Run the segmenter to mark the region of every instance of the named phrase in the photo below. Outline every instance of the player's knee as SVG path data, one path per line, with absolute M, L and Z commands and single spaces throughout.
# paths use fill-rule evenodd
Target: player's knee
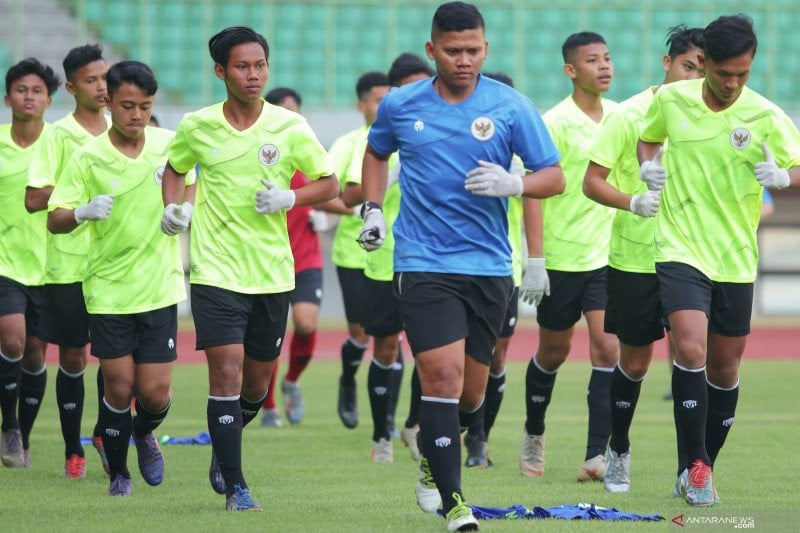
M 9 335 L 4 337 L 0 343 L 0 350 L 6 359 L 13 361 L 19 359 L 23 354 L 25 346 L 25 339 L 24 335 Z

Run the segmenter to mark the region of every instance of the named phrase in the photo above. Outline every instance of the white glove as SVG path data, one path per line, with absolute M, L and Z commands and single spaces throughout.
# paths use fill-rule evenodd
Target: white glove
M 664 187 L 666 180 L 666 170 L 661 164 L 663 156 L 663 147 L 661 147 L 653 158 L 653 159 L 642 163 L 640 169 L 640 179 L 646 183 L 649 190 L 656 191 L 660 191 Z
M 774 157 L 768 148 L 766 142 L 762 142 L 762 147 L 765 157 L 765 161 L 756 164 L 754 170 L 756 180 L 764 187 L 774 189 L 781 189 L 790 186 L 790 178 L 787 170 L 779 167 L 775 162 Z
M 193 213 L 193 206 L 190 202 L 185 202 L 179 206 L 175 204 L 170 204 L 165 207 L 162 217 L 161 224 L 161 231 L 167 235 L 172 236 L 187 230 Z
M 510 173 L 500 165 L 479 160 L 478 162 L 479 166 L 467 173 L 467 179 L 465 182 L 465 189 L 470 191 L 477 195 L 495 197 L 499 197 L 520 196 L 523 191 L 523 183 L 522 178 L 518 175 Z
M 313 231 L 318 233 L 323 232 L 330 228 L 329 220 L 325 212 L 320 211 L 313 209 L 309 211 L 308 219 L 310 227 Z
M 524 302 L 538 306 L 545 295 L 550 296 L 550 287 L 549 278 L 545 266 L 545 258 L 528 257 L 527 263 L 520 288 L 520 296 Z
M 257 213 L 264 215 L 274 213 L 281 210 L 289 210 L 295 205 L 295 192 L 291 190 L 284 190 L 279 188 L 267 180 L 263 179 L 261 181 L 265 188 L 261 189 L 256 192 L 255 209 Z
M 382 246 L 385 240 L 386 234 L 386 227 L 384 217 L 381 209 L 377 208 L 372 208 L 367 211 L 364 216 L 364 223 L 358 241 L 363 248 L 368 251 L 372 251 L 376 250 Z
M 648 190 L 646 193 L 632 196 L 630 201 L 629 208 L 631 212 L 643 217 L 653 217 L 658 213 L 661 191 Z
M 109 194 L 102 194 L 94 197 L 89 203 L 78 206 L 74 210 L 74 216 L 75 220 L 79 225 L 88 220 L 96 221 L 107 219 L 111 212 L 113 201 L 113 196 Z

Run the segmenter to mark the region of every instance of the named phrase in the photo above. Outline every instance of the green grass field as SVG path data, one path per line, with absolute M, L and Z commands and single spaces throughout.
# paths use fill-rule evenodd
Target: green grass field
M 266 509 L 261 513 L 225 513 L 223 497 L 213 493 L 207 480 L 210 446 L 164 446 L 167 468 L 164 484 L 149 488 L 137 473 L 135 447 L 128 456 L 135 490 L 131 498 L 107 498 L 108 481 L 91 446 L 87 447 L 88 471 L 86 480 L 63 479 L 63 449 L 54 397 L 55 365 L 50 366 L 50 384 L 32 438 L 33 470 L 3 469 L 0 473 L 0 529 L 7 531 L 142 531 L 444 531 L 444 519 L 419 511 L 413 494 L 417 468 L 400 442 L 395 440 L 395 463 L 384 466 L 370 463 L 371 421 L 365 387 L 366 368 L 359 369 L 361 421 L 356 431 L 343 428 L 335 412 L 338 362 L 312 362 L 302 380 L 307 405 L 305 421 L 300 426 L 264 429 L 256 421 L 244 432 L 244 472 L 255 498 Z M 727 517 L 754 516 L 757 530 L 796 530 L 800 517 L 800 477 L 797 466 L 800 419 L 796 392 L 800 361 L 747 361 L 743 362 L 741 398 L 734 428 L 716 465 L 715 480 L 723 503 L 707 511 L 692 509 L 670 496 L 675 477 L 675 446 L 671 404 L 660 399 L 668 384 L 665 362 L 656 361 L 644 386 L 633 427 L 632 491 L 628 494 L 606 494 L 601 484 L 579 485 L 573 480 L 584 453 L 586 424 L 585 390 L 589 372 L 588 363 L 567 363 L 560 372 L 547 420 L 547 460 L 544 478 L 523 478 L 517 470 L 517 455 L 522 433 L 524 362 L 510 365 L 505 401 L 490 440 L 494 469 L 463 469 L 463 489 L 469 503 L 504 507 L 518 502 L 530 508 L 589 502 L 634 513 L 661 514 L 666 520 L 660 523 L 585 522 L 556 520 L 483 521 L 482 530 L 492 531 L 612 529 L 616 531 L 665 529 L 674 515 Z M 173 407 L 158 435 L 191 436 L 206 429 L 206 369 L 204 365 L 181 365 L 175 368 Z M 87 398 L 83 434 L 89 435 L 96 411 L 93 382 L 96 366 L 87 372 Z M 397 417 L 403 421 L 408 403 L 406 382 Z

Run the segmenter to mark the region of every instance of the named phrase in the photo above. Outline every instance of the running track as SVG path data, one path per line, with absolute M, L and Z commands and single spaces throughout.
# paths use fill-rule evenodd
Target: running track
M 777 359 L 800 359 L 800 328 L 788 327 L 754 327 L 749 337 L 744 358 Z M 526 360 L 531 357 L 538 341 L 538 330 L 534 327 L 518 328 L 512 339 L 508 356 L 509 360 Z M 339 360 L 340 347 L 346 336 L 345 330 L 329 329 L 318 332 L 317 348 L 314 355 L 315 359 L 330 360 Z M 178 341 L 179 355 L 178 362 L 188 363 L 205 361 L 204 354 L 194 349 L 194 331 L 180 331 Z M 588 335 L 586 329 L 576 328 L 569 360 L 588 360 Z M 665 340 L 656 343 L 654 358 L 665 359 L 667 354 Z M 48 360 L 53 361 L 57 360 L 55 349 L 51 346 L 48 353 Z M 405 344 L 404 353 L 409 354 L 410 350 Z

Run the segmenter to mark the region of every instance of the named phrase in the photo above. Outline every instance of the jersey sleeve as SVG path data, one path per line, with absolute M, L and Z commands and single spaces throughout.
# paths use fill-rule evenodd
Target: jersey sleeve
M 193 169 L 198 160 L 197 155 L 191 147 L 191 136 L 189 130 L 190 117 L 186 116 L 179 124 L 174 138 L 170 146 L 168 154 L 168 160 L 173 169 L 180 174 L 184 174 Z
M 603 125 L 600 132 L 588 154 L 590 161 L 609 169 L 613 169 L 617 167 L 622 156 L 627 148 L 633 145 L 639 139 L 632 137 L 631 121 L 627 120 L 623 111 L 619 110 L 611 113 Z
M 396 152 L 399 148 L 398 141 L 390 118 L 392 113 L 391 105 L 393 98 L 391 98 L 392 92 L 380 102 L 376 119 L 370 128 L 368 138 L 368 144 L 377 154 L 386 155 Z
M 311 128 L 304 120 L 298 125 L 293 146 L 293 156 L 296 168 L 302 172 L 310 180 L 314 181 L 323 176 L 334 174 L 333 166 L 327 153 L 322 146 Z
M 660 143 L 666 140 L 667 135 L 666 126 L 661 106 L 661 101 L 666 91 L 661 90 L 656 94 L 642 121 L 642 129 L 640 133 L 640 139 L 645 142 Z
M 775 158 L 776 163 L 783 168 L 792 168 L 800 165 L 800 134 L 791 119 L 782 111 L 778 110 L 773 130 L 771 131 L 766 140 L 768 146 Z
M 79 164 L 79 156 L 80 152 L 76 152 L 70 159 L 63 171 L 48 201 L 48 213 L 58 208 L 73 209 L 89 200 L 86 190 L 84 176 Z
M 512 149 L 514 153 L 520 156 L 526 169 L 536 171 L 559 162 L 561 157 L 551 135 L 542 118 L 531 101 L 526 99 L 524 105 L 520 108 L 518 117 L 514 124 L 514 129 L 512 135 Z
M 59 162 L 58 158 L 60 153 L 55 128 L 50 128 L 45 133 L 42 138 L 36 145 L 29 169 L 28 174 L 28 187 L 35 188 L 40 188 L 51 187 L 55 185 Z

